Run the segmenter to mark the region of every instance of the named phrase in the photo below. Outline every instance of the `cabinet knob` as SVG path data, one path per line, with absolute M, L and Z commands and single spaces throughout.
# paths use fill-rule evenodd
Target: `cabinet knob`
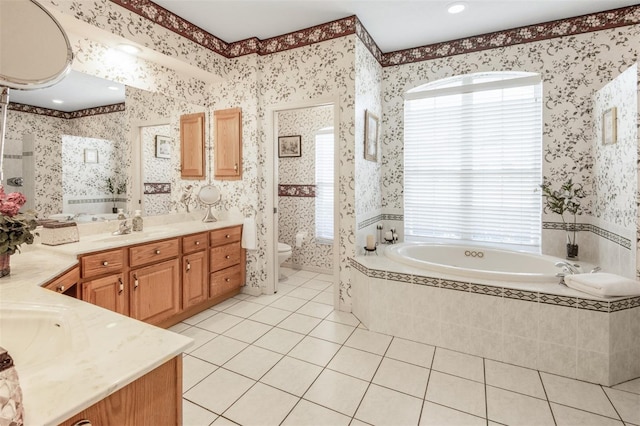
M 229 239 L 227 238 L 230 238 L 230 236 L 231 235 L 227 234 L 226 233 L 225 238 Z
M 157 255 L 161 253 L 160 250 L 155 250 L 155 254 Z
M 102 265 L 106 267 L 107 266 L 110 264 L 106 261 L 104 261 L 103 260 Z
M 200 245 L 200 241 L 195 241 L 195 245 L 197 246 Z
M 234 171 L 236 171 L 237 173 L 238 169 L 238 163 L 235 163 L 234 166 Z
M 61 287 L 60 285 L 57 289 L 58 292 L 63 292 L 65 291 L 65 287 L 63 284 Z
M 122 278 L 118 278 L 119 284 L 119 289 L 118 293 L 119 295 L 123 293 L 124 289 L 124 284 L 122 280 Z
M 230 259 L 230 255 L 226 255 L 225 257 L 226 259 Z
M 226 278 L 225 280 L 226 282 L 230 282 L 230 278 Z
M 138 288 L 139 284 L 139 283 L 138 279 L 137 274 L 135 274 L 133 275 L 134 279 L 134 290 Z
M 190 271 L 191 267 L 189 260 L 188 262 L 187 260 L 186 271 Z

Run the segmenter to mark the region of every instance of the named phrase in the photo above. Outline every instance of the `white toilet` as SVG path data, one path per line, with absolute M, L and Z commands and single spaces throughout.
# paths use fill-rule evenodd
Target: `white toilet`
M 292 253 L 292 249 L 290 245 L 284 243 L 278 242 L 278 261 L 280 266 L 289 258 L 291 257 Z M 285 278 L 279 269 L 278 273 L 279 275 L 279 280 Z

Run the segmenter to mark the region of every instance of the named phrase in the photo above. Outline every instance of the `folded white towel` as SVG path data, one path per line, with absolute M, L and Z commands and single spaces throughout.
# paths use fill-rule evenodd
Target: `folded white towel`
M 565 276 L 564 280 L 567 286 L 586 293 L 598 296 L 631 296 L 640 295 L 640 282 L 614 274 L 608 273 L 588 273 L 584 274 L 575 274 Z
M 257 250 L 257 231 L 256 222 L 254 216 L 249 218 L 245 218 L 243 222 L 243 226 L 241 242 L 242 247 L 248 250 Z

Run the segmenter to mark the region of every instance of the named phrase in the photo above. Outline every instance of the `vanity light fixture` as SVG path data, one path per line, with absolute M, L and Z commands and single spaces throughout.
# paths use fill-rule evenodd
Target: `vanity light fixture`
M 123 52 L 134 55 L 141 53 L 141 49 L 133 45 L 129 44 L 126 44 L 122 43 L 124 44 L 119 44 L 117 45 L 117 49 Z
M 447 8 L 448 13 L 453 14 L 457 14 L 462 12 L 467 9 L 467 4 L 464 2 L 456 2 L 448 5 Z
M 53 99 L 52 102 L 56 104 L 63 104 L 64 102 L 63 100 L 57 99 Z

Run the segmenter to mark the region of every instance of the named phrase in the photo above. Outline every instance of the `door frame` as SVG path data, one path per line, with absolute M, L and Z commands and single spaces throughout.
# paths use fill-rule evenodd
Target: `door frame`
M 340 104 L 338 96 L 333 96 L 312 99 L 307 101 L 293 102 L 272 105 L 266 108 L 267 125 L 266 134 L 267 141 L 266 182 L 266 215 L 265 219 L 267 244 L 266 256 L 267 266 L 267 285 L 262 292 L 266 294 L 272 294 L 277 291 L 278 277 L 278 259 L 277 255 L 278 233 L 278 222 L 279 214 L 273 210 L 277 207 L 278 193 L 278 152 L 277 148 L 278 118 L 278 113 L 290 110 L 332 105 L 334 109 L 333 127 L 334 131 L 334 228 L 333 251 L 333 274 L 334 308 L 338 310 L 339 302 L 339 232 L 340 228 L 339 213 L 340 209 L 339 186 L 340 142 L 339 137 L 340 119 L 339 121 Z

